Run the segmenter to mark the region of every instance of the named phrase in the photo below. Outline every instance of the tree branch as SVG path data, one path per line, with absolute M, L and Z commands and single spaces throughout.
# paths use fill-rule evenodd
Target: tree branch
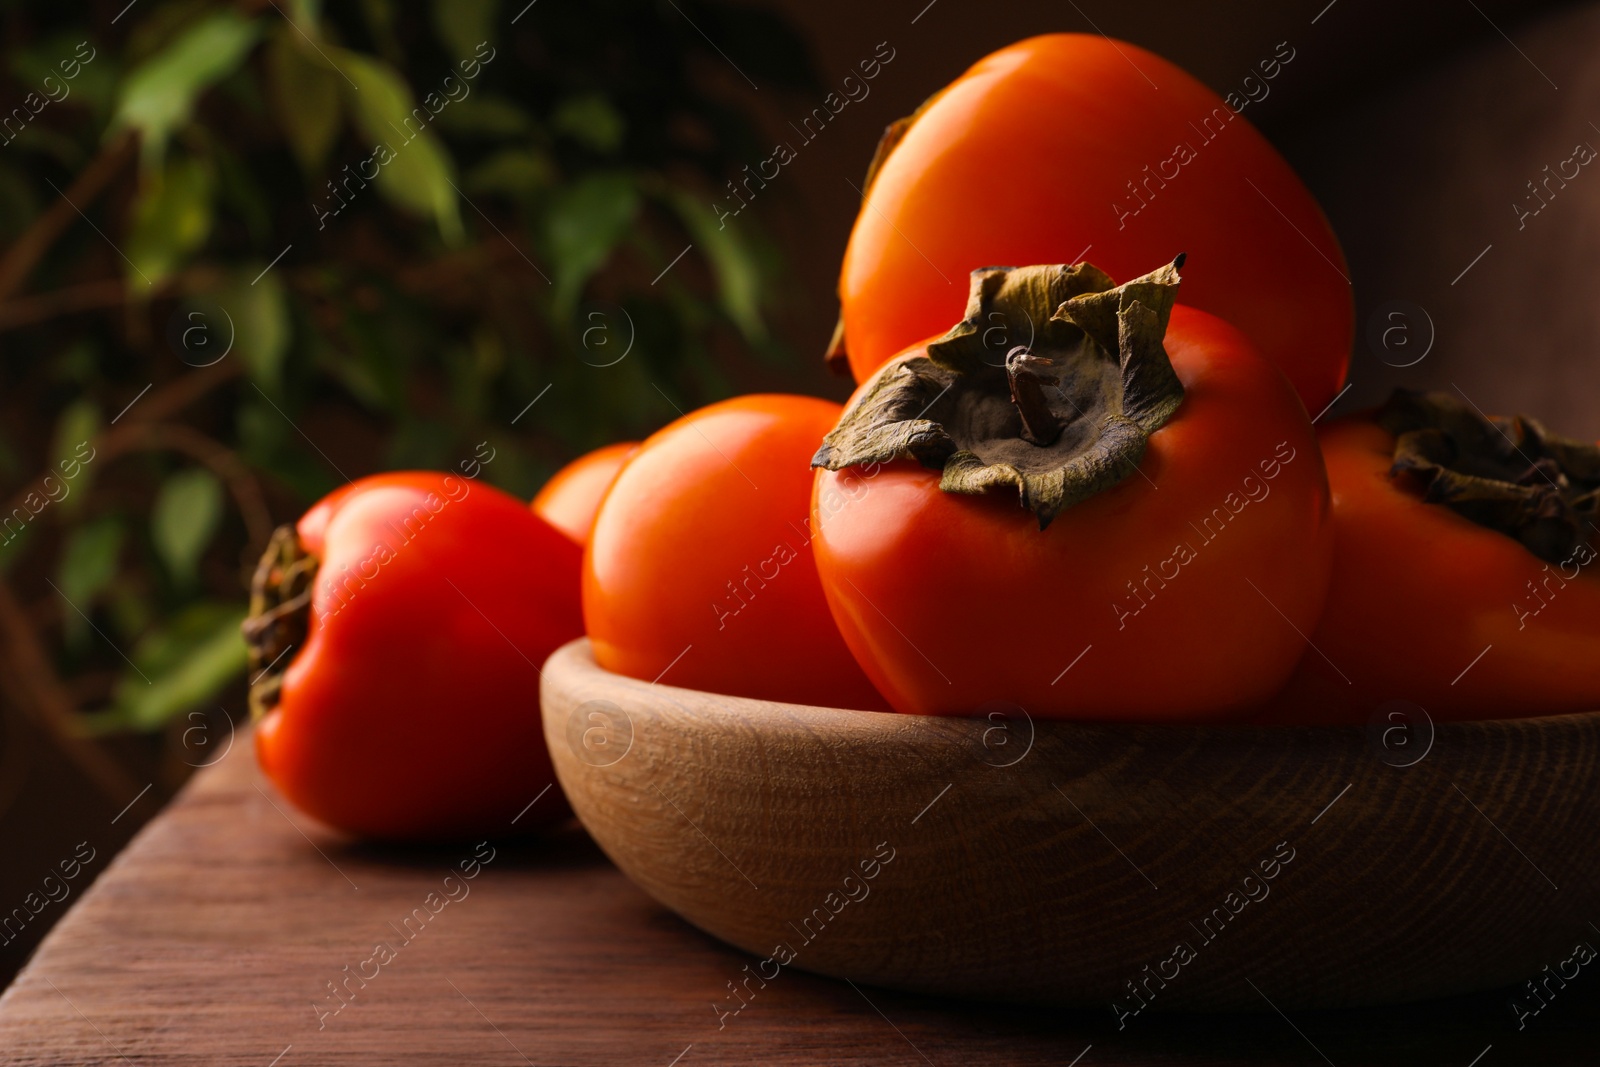
M 257 556 L 265 547 L 275 527 L 262 490 L 254 475 L 235 452 L 213 439 L 185 425 L 166 423 L 137 424 L 143 431 L 143 438 L 130 435 L 105 448 L 101 454 L 109 459 L 120 453 L 142 449 L 172 450 L 184 453 L 211 469 L 227 485 L 237 504 L 248 531 L 251 551 Z
M 129 301 L 129 292 L 125 279 L 109 278 L 86 282 L 32 295 L 19 297 L 0 304 L 0 333 L 35 326 L 61 316 L 105 309 L 121 308 Z M 222 272 L 213 267 L 201 266 L 162 280 L 153 291 L 141 292 L 137 298 L 141 301 L 177 293 L 200 291 L 217 282 Z
M 24 608 L 4 580 L 0 581 L 0 688 L 11 704 L 25 712 L 113 803 L 124 803 L 137 792 L 138 786 L 105 751 L 78 731 L 76 702 L 54 668 Z M 120 423 L 93 438 L 97 456 L 111 457 L 139 447 L 167 447 L 185 452 L 211 467 L 229 485 L 253 539 L 264 545 L 272 530 L 270 514 L 258 485 L 237 455 L 198 431 L 159 422 L 240 373 L 242 365 L 234 359 L 173 378 L 129 410 Z M 8 511 L 21 505 L 29 489 L 18 494 Z
M 6 301 L 19 290 L 38 262 L 87 204 L 93 201 L 133 154 L 137 137 L 129 131 L 107 143 L 53 204 L 37 218 L 0 260 L 0 302 Z
M 140 788 L 104 750 L 78 732 L 72 699 L 54 669 L 24 611 L 7 583 L 0 579 L 0 633 L 3 637 L 3 655 L 7 668 L 0 676 L 0 686 L 14 705 L 24 710 L 57 746 L 89 778 L 112 803 L 123 804 L 134 798 Z
M 239 360 L 224 360 L 218 363 L 175 377 L 136 402 L 121 418 L 121 424 L 101 432 L 91 442 L 97 457 L 103 452 L 114 455 L 129 450 L 140 435 L 148 432 L 149 425 L 171 416 L 211 390 L 239 375 L 244 370 Z M 53 467 L 48 467 L 13 496 L 2 514 L 9 514 L 24 506 L 24 501 L 44 479 L 56 473 Z

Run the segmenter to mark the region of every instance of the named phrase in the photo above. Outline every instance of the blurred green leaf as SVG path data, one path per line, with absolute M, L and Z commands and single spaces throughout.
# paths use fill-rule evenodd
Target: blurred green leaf
M 183 611 L 167 626 L 136 644 L 131 657 L 139 672 L 127 671 L 117 684 L 111 709 L 87 717 L 89 729 L 96 733 L 120 729 L 148 730 L 158 728 L 169 720 L 213 699 L 219 691 L 246 670 L 249 656 L 239 630 L 246 613 L 241 605 L 203 601 Z
M 555 471 L 545 460 L 528 457 L 517 439 L 499 437 L 492 434 L 487 439 L 496 452 L 493 464 L 484 468 L 486 480 L 497 487 L 527 501 L 534 496 Z
M 763 287 L 763 273 L 758 251 L 742 238 L 737 228 L 719 223 L 714 211 L 688 192 L 675 191 L 671 199 L 697 246 L 710 262 L 718 285 L 719 301 L 724 311 L 748 341 L 755 343 L 765 341 L 768 335 L 760 306 Z
M 474 192 L 498 193 L 515 199 L 551 186 L 556 180 L 555 169 L 547 157 L 537 152 L 524 149 L 507 149 L 491 156 L 476 167 L 466 176 L 467 188 Z
M 129 261 L 129 285 L 137 294 L 159 285 L 207 241 L 212 225 L 214 175 L 210 165 L 191 157 L 170 158 L 162 168 L 146 172 L 133 211 L 133 222 L 124 249 Z
M 268 392 L 277 393 L 281 390 L 283 367 L 290 339 L 289 301 L 280 273 L 272 271 L 260 275 L 261 262 L 231 275 L 227 283 L 213 294 L 213 298 L 231 317 L 234 333 L 234 351 L 243 361 L 252 379 Z
M 404 65 L 404 56 L 396 28 L 397 16 L 397 5 L 390 0 L 357 0 L 364 19 L 368 36 L 376 47 L 376 51 L 389 63 L 397 67 Z
M 123 538 L 123 524 L 117 517 L 106 517 L 78 527 L 69 535 L 58 564 L 56 582 L 70 606 L 62 612 L 62 627 L 67 643 L 72 646 L 81 646 L 91 631 L 85 615 L 91 611 L 93 602 L 109 585 L 117 574 Z
M 450 57 L 455 61 L 472 56 L 480 43 L 494 41 L 498 0 L 435 0 L 432 6 L 435 31 L 443 42 Z
M 241 453 L 251 465 L 269 474 L 287 486 L 304 502 L 315 501 L 339 483 L 337 478 L 321 457 L 303 447 L 295 447 L 288 438 L 303 445 L 293 427 L 261 397 L 249 390 L 250 399 L 240 405 L 235 416 Z
M 95 451 L 91 443 L 101 426 L 99 409 L 92 400 L 84 397 L 68 405 L 57 419 L 50 452 L 52 473 L 62 476 L 71 485 L 71 493 L 59 504 L 68 515 L 77 511 L 89 491 Z
M 223 509 L 223 488 L 215 475 L 205 468 L 189 468 L 165 478 L 157 494 L 151 517 L 151 534 L 156 550 L 170 571 L 180 583 L 192 582 L 196 574 L 198 562 L 220 523 Z
M 109 584 L 117 572 L 124 532 L 122 520 L 112 515 L 78 526 L 68 537 L 57 570 L 57 582 L 63 594 L 79 609 L 87 611 L 91 603 Z M 68 612 L 75 618 L 76 612 Z
M 364 175 L 376 166 L 376 184 L 380 192 L 394 204 L 415 214 L 433 217 L 445 242 L 459 243 L 463 235 L 452 164 L 441 143 L 429 127 L 433 117 L 426 107 L 414 106 L 410 88 L 392 67 L 378 59 L 341 49 L 342 63 L 355 86 L 347 97 L 361 132 L 375 146 L 362 165 L 353 168 Z
M 169 135 L 190 119 L 198 97 L 208 88 L 236 69 L 256 42 L 260 32 L 259 21 L 246 19 L 233 10 L 222 10 L 196 23 L 163 49 L 130 72 L 123 85 L 112 129 L 132 128 L 143 134 L 142 149 L 147 166 L 161 161 Z
M 133 66 L 148 60 L 181 36 L 196 23 L 216 9 L 215 0 L 167 0 L 167 2 L 151 6 L 137 19 L 132 18 L 118 24 L 127 30 L 126 43 L 117 51 Z
M 108 101 L 117 61 L 106 50 L 92 43 L 87 32 L 57 32 L 25 44 L 13 43 L 8 46 L 10 68 L 17 79 L 49 100 L 51 105 L 71 102 L 71 107 L 86 106 L 93 111 L 101 110 Z
M 315 174 L 324 164 L 338 133 L 341 115 L 340 94 L 344 79 L 302 39 L 292 26 L 283 26 L 273 34 L 267 48 L 266 61 L 270 89 L 278 121 L 303 169 L 309 174 Z
M 416 309 L 401 301 L 385 302 L 382 295 L 374 292 L 375 304 L 373 310 L 352 312 L 346 317 L 337 349 L 330 345 L 318 352 L 318 362 L 340 378 L 357 398 L 375 409 L 403 419 L 416 408 L 407 378 L 413 366 L 418 320 Z
M 497 378 L 506 364 L 506 353 L 504 341 L 499 332 L 481 325 L 472 333 L 471 344 L 476 374 L 481 381 L 488 382 Z
M 81 104 L 91 108 L 97 119 L 97 125 L 103 125 L 109 120 L 117 99 L 117 90 L 121 80 L 118 58 L 106 50 L 99 50 L 92 61 L 81 66 L 79 75 L 74 81 L 74 98 Z
M 59 57 L 72 57 L 73 48 L 61 35 L 53 35 L 47 38 L 32 42 L 11 44 L 5 57 L 6 66 L 14 77 L 21 82 L 39 84 L 47 77 L 60 79 L 61 75 L 55 67 Z
M 387 465 L 394 469 L 447 469 L 454 465 L 458 435 L 454 429 L 428 419 L 414 418 L 403 422 L 392 439 L 386 458 Z M 469 448 L 463 455 L 468 458 L 472 454 Z
M 605 262 L 628 230 L 639 208 L 639 194 L 629 175 L 618 173 L 603 173 L 587 176 L 561 190 L 552 198 L 546 220 L 546 235 L 548 250 L 555 272 L 555 300 L 562 320 L 568 319 L 586 282 Z
M 532 118 L 515 104 L 503 98 L 476 89 L 469 95 L 452 103 L 436 117 L 440 126 L 456 134 L 489 138 L 505 139 L 528 133 L 533 127 Z
M 157 604 L 133 582 L 121 581 L 113 584 L 105 596 L 103 608 L 116 632 L 129 641 L 135 640 L 147 633 L 154 624 L 158 616 L 163 618 L 170 614 L 170 607 Z
M 117 65 L 117 59 L 102 50 L 93 62 L 83 66 L 78 78 L 74 82 L 73 99 L 78 103 L 89 108 L 95 117 L 97 127 L 104 128 L 113 112 L 117 98 L 117 90 L 121 80 L 121 73 Z
M 235 562 L 246 537 L 226 492 L 162 478 L 191 464 L 160 453 L 88 460 L 95 431 L 150 386 L 115 428 L 128 429 L 166 395 L 194 387 L 180 418 L 235 451 L 280 510 L 304 507 L 341 482 L 319 448 L 368 469 L 389 461 L 452 467 L 486 437 L 499 452 L 484 479 L 526 495 L 567 456 L 617 437 L 643 435 L 670 415 L 660 390 L 686 409 L 731 391 L 726 323 L 757 339 L 776 275 L 769 233 L 747 212 L 725 236 L 703 210 L 675 205 L 671 188 L 708 188 L 767 149 L 759 114 L 697 77 L 724 50 L 769 93 L 807 65 L 802 39 L 740 14 L 749 0 L 608 0 L 605 5 L 497 4 L 488 0 L 226 3 L 215 0 L 155 0 L 109 25 L 126 0 L 111 8 L 8 4 L 0 70 L 14 74 L 12 105 L 75 58 L 69 93 L 38 114 L 0 156 L 0 251 L 56 196 L 41 175 L 80 173 L 118 130 L 138 135 L 145 151 L 137 182 L 88 212 L 118 248 L 165 286 L 153 305 L 16 322 L 6 333 L 7 438 L 19 452 L 11 496 L 35 490 L 40 458 L 25 443 L 54 434 L 50 464 L 67 459 L 75 473 L 59 502 L 0 531 L 0 567 L 22 583 L 35 571 L 63 579 L 101 628 L 149 677 L 130 671 L 100 723 L 148 729 L 195 709 L 218 714 L 201 696 L 241 664 Z M 637 337 L 630 356 L 602 375 L 571 358 L 578 303 L 592 292 L 625 308 Z M 48 312 L 52 293 L 103 277 L 116 255 L 87 226 L 54 245 L 26 287 Z M 171 349 L 190 309 L 223 306 L 233 321 L 233 381 L 184 367 Z M 82 644 L 57 649 L 63 668 L 90 678 L 127 665 L 89 630 Z M 558 295 L 512 254 L 521 248 L 562 285 Z M 561 403 L 545 400 L 512 428 L 507 421 L 551 383 Z M 692 239 L 694 248 L 659 285 L 647 284 Z M 476 247 L 453 252 L 438 245 L 460 239 L 464 212 Z M 494 217 L 505 239 L 461 202 L 469 197 Z M 811 106 L 825 91 L 812 80 L 792 106 Z M 353 210 L 332 216 L 328 178 Z M 294 251 L 252 286 L 262 267 L 292 241 Z M 485 66 L 477 42 L 496 44 L 501 56 Z
M 626 123 L 623 117 L 604 96 L 597 94 L 586 94 L 563 101 L 551 115 L 550 124 L 553 130 L 565 134 L 594 151 L 603 154 L 613 154 L 620 148 L 626 133 Z
M 322 361 L 323 368 L 346 388 L 357 400 L 370 409 L 381 411 L 390 407 L 390 398 L 384 384 L 373 372 L 369 361 L 341 354 L 333 354 L 332 358 Z
M 70 344 L 52 359 L 52 369 L 60 381 L 79 387 L 79 391 L 92 385 L 97 379 L 100 372 L 96 345 L 89 337 L 80 337 Z
M 289 18 L 295 28 L 313 41 L 321 40 L 320 23 L 322 3 L 318 0 L 288 0 Z

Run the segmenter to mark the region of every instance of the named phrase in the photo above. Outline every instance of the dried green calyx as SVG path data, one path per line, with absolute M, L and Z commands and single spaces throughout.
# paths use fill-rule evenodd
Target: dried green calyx
M 999 487 L 1013 487 L 1044 528 L 1065 508 L 1116 485 L 1137 469 L 1148 439 L 1179 407 L 1185 394 L 1162 344 L 1179 283 L 1180 255 L 1174 262 L 1121 286 L 1089 264 L 986 268 L 973 272 L 965 318 L 921 354 L 892 360 L 867 383 L 813 458 L 812 465 L 832 470 L 908 458 L 942 471 L 941 490 L 975 495 Z
M 1511 536 L 1545 561 L 1563 563 L 1599 532 L 1594 522 L 1600 509 L 1600 447 L 1548 434 L 1538 421 L 1522 416 L 1488 418 L 1469 402 L 1447 394 L 1396 390 L 1375 416 L 1377 423 L 1397 438 L 1391 474 L 1409 473 L 1422 487 L 1424 501 L 1443 504 L 1472 521 Z
M 313 583 L 318 569 L 318 561 L 304 550 L 292 525 L 282 525 L 275 530 L 252 578 L 249 614 L 241 627 L 249 652 L 251 682 L 247 696 L 253 722 L 277 706 L 290 650 L 303 645 L 309 632 Z

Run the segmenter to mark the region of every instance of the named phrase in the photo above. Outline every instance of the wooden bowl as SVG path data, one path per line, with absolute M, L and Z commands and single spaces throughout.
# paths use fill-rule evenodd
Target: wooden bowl
M 1123 725 L 1030 721 L 1018 708 L 969 719 L 896 715 L 772 703 L 651 684 L 601 670 L 583 640 L 561 648 L 543 668 L 544 728 L 559 779 L 580 819 L 611 859 L 650 895 L 701 929 L 756 956 L 748 969 L 732 972 L 723 1010 L 731 1011 L 789 966 L 862 983 L 959 997 L 1114 1010 L 1124 1021 L 1146 1009 L 1289 1009 L 1399 1002 L 1527 981 L 1571 958 L 1578 942 L 1600 943 L 1600 774 L 1600 714 L 1436 725 L 1390 708 L 1373 728 Z

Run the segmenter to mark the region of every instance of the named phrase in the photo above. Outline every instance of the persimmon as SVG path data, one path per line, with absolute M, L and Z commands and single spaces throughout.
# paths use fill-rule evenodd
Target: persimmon
M 1594 545 L 1600 500 L 1600 447 L 1555 436 L 1529 417 L 1489 418 L 1453 394 L 1396 392 L 1382 408 L 1334 421 L 1319 434 L 1332 490 L 1336 544 L 1331 591 L 1308 650 L 1286 688 L 1270 702 L 1266 720 L 1292 722 L 1365 722 L 1392 701 L 1417 705 L 1435 720 L 1529 716 L 1600 709 L 1600 670 L 1594 653 L 1600 638 L 1600 574 Z
M 638 446 L 638 442 L 618 442 L 589 452 L 563 467 L 543 486 L 530 503 L 532 511 L 580 545 L 587 542 L 601 501 L 623 465 Z
M 809 510 L 812 477 L 808 461 L 842 410 L 836 403 L 803 396 L 764 394 L 734 398 L 691 412 L 649 437 L 624 467 L 602 503 L 586 552 L 583 573 L 583 612 L 595 659 L 604 668 L 643 680 L 735 695 L 847 708 L 881 708 L 884 704 L 852 657 L 831 618 L 813 562 Z
M 539 716 L 539 666 L 556 647 L 581 635 L 578 547 L 513 496 L 455 474 L 414 471 L 370 476 L 336 490 L 276 534 L 257 571 L 245 633 L 252 650 L 251 702 L 258 759 L 268 778 L 293 805 L 326 823 L 359 836 L 395 840 L 446 840 L 523 831 L 571 814 L 555 782 Z
M 994 264 L 1056 263 L 1086 257 L 1118 281 L 1127 281 L 1182 249 L 1194 258 L 1184 280 L 1185 304 L 1217 315 L 1242 330 L 1288 377 L 1311 414 L 1321 412 L 1342 386 L 1353 338 L 1353 305 L 1345 262 L 1334 234 L 1311 193 L 1272 145 L 1242 115 L 1244 97 L 1218 95 L 1179 67 L 1135 45 L 1092 34 L 1052 34 L 1023 40 L 981 59 L 910 117 L 888 127 L 869 172 L 839 278 L 841 320 L 829 357 L 845 361 L 859 383 L 904 348 L 942 331 L 962 314 L 968 272 Z M 1266 63 L 1277 69 L 1295 57 L 1282 45 Z
M 836 622 L 863 669 L 898 712 L 972 715 L 999 701 L 1035 716 L 1156 721 L 1218 719 L 1245 713 L 1289 677 L 1322 608 L 1333 553 L 1327 483 L 1308 417 L 1287 381 L 1240 332 L 1212 315 L 1174 304 L 1179 262 L 1120 286 L 1090 265 L 975 270 L 966 317 L 941 338 L 914 346 L 863 383 L 818 453 L 813 506 L 817 567 Z M 996 363 L 988 333 L 999 328 L 1015 343 Z

